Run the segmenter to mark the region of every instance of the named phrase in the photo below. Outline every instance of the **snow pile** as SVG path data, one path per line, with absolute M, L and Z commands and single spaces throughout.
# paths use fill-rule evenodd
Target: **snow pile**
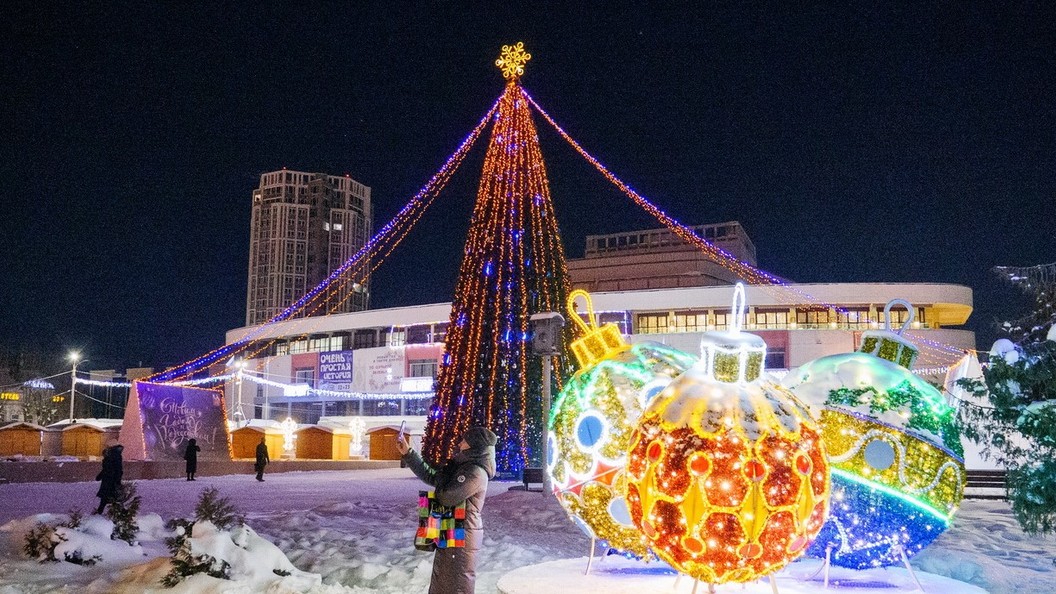
M 104 559 L 91 568 L 68 563 L 40 563 L 27 559 L 21 550 L 24 534 L 40 520 L 59 521 L 65 516 L 37 513 L 60 511 L 71 501 L 92 499 L 98 483 L 28 483 L 0 486 L 0 522 L 8 522 L 0 530 L 0 593 L 81 592 L 92 594 L 218 594 L 223 593 L 398 594 L 426 592 L 433 556 L 412 548 L 417 494 L 423 485 L 403 469 L 376 470 L 299 472 L 268 475 L 266 484 L 254 481 L 252 474 L 201 478 L 198 484 L 170 478 L 137 482 L 145 510 L 156 513 L 139 516 L 141 557 L 133 559 Z M 1056 594 L 1056 541 L 1022 533 L 1007 502 L 966 500 L 951 528 L 910 561 L 915 568 L 968 583 L 994 594 Z M 579 558 L 589 553 L 589 541 L 571 522 L 553 497 L 511 489 L 511 483 L 492 482 L 484 510 L 485 538 L 478 565 L 477 594 L 493 594 L 501 576 L 518 568 L 560 559 Z M 185 579 L 173 589 L 162 589 L 159 581 L 171 570 L 170 555 L 162 540 L 173 533 L 164 529 L 162 518 L 190 517 L 199 493 L 198 485 L 216 486 L 244 514 L 260 540 L 273 542 L 277 550 L 233 531 L 200 549 L 228 556 L 233 571 L 246 571 L 239 581 L 220 580 L 201 574 Z M 319 576 L 321 584 L 297 572 L 285 577 L 266 573 L 283 564 L 279 552 L 298 570 Z M 927 589 L 928 594 L 963 594 L 964 589 Z M 260 568 L 235 569 L 239 555 Z M 881 580 L 892 569 L 856 577 Z M 647 566 L 646 572 L 671 571 L 665 564 Z M 823 592 L 820 581 L 812 581 L 813 592 Z M 684 592 L 692 580 L 683 579 L 679 592 Z M 617 560 L 610 557 L 595 568 Z M 739 592 L 739 586 L 719 591 Z M 94 533 L 106 532 L 101 525 Z

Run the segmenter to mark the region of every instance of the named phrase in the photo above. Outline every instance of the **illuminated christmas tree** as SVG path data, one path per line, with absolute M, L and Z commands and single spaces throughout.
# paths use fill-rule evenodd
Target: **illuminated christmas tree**
M 504 47 L 497 64 L 508 82 L 499 101 L 454 296 L 444 354 L 436 384 L 436 396 L 429 414 L 423 454 L 434 462 L 444 461 L 455 452 L 464 431 L 474 425 L 487 426 L 499 437 L 497 462 L 499 470 L 516 473 L 526 465 L 541 464 L 539 453 L 546 422 L 541 407 L 543 364 L 550 365 L 554 394 L 569 374 L 568 357 L 543 359 L 530 353 L 529 318 L 534 313 L 558 311 L 567 300 L 569 285 L 562 245 L 551 201 L 545 168 L 527 98 L 518 81 L 530 56 L 520 44 Z M 565 351 L 571 338 L 567 327 L 564 338 Z

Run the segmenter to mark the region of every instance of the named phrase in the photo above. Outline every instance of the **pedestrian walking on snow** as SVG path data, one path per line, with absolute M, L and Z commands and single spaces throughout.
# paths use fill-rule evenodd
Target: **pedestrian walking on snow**
M 119 495 L 123 473 L 123 463 L 122 456 L 123 446 L 117 444 L 105 449 L 101 472 L 97 475 L 96 480 L 101 482 L 97 495 L 100 501 L 96 514 L 102 514 L 106 505 L 113 503 Z
M 474 594 L 477 558 L 483 539 L 483 524 L 481 514 L 489 482 L 496 472 L 495 452 L 496 436 L 487 427 L 471 427 L 464 435 L 459 445 L 460 450 L 441 469 L 435 469 L 423 460 L 419 453 L 411 448 L 402 435 L 397 436 L 397 448 L 402 456 L 402 460 L 419 479 L 434 487 L 435 500 L 441 505 L 452 507 L 465 502 L 465 547 L 435 549 L 429 594 Z
M 255 466 L 256 476 L 256 480 L 263 482 L 264 480 L 263 475 L 265 467 L 270 461 L 268 451 L 264 437 L 263 436 L 256 448 L 256 461 Z
M 202 449 L 198 446 L 195 438 L 191 438 L 185 450 L 184 457 L 186 464 L 187 481 L 194 481 L 197 468 L 197 458 L 198 452 Z

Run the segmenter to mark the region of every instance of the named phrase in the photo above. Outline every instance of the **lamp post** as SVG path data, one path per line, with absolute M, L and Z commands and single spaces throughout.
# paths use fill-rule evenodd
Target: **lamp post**
M 229 361 L 228 365 L 237 369 L 236 376 L 237 389 L 236 404 L 232 416 L 236 427 L 238 427 L 240 422 L 247 422 L 243 409 L 242 397 L 243 393 L 243 373 L 247 363 L 244 359 L 234 359 Z
M 74 401 L 76 380 L 77 364 L 80 358 L 79 352 L 75 351 L 71 351 L 68 355 L 69 360 L 72 362 L 71 377 L 70 400 L 70 409 L 69 418 L 71 425 L 74 418 Z
M 549 475 L 546 470 L 548 455 L 548 432 L 547 428 L 551 404 L 551 366 L 554 357 L 561 355 L 563 350 L 562 331 L 565 321 L 563 316 L 556 312 L 544 312 L 532 315 L 529 319 L 532 332 L 531 347 L 534 354 L 542 358 L 542 400 L 541 405 L 542 413 L 541 426 L 542 441 L 540 449 L 542 460 L 541 472 L 543 485 L 543 496 L 551 494 L 551 487 Z

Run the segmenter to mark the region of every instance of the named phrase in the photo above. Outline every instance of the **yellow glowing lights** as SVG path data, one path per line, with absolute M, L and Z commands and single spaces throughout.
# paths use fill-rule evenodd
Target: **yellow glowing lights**
M 759 337 L 732 332 L 710 334 L 702 343 L 704 358 L 657 395 L 643 414 L 632 437 L 627 464 L 627 500 L 632 516 L 654 552 L 678 571 L 709 583 L 747 582 L 777 571 L 802 554 L 822 528 L 828 512 L 830 474 L 819 431 L 810 415 L 789 391 L 764 380 L 749 358 L 766 348 Z M 739 364 L 723 370 L 716 369 L 714 354 L 719 347 Z M 743 288 L 734 293 L 743 300 Z
M 572 292 L 569 296 L 568 303 L 568 310 L 571 319 L 580 329 L 582 336 L 571 343 L 571 348 L 579 364 L 580 370 L 627 349 L 628 345 L 620 333 L 618 327 L 614 324 L 605 324 L 599 328 L 596 320 L 596 316 L 589 293 L 581 289 Z M 586 309 L 589 321 L 589 326 L 579 315 L 575 307 L 575 301 L 580 298 L 584 299 L 586 303 Z
M 524 66 L 531 58 L 531 54 L 525 52 L 523 42 L 519 42 L 512 46 L 507 45 L 502 47 L 500 57 L 496 60 L 495 65 L 500 68 L 505 79 L 509 81 L 515 81 L 524 74 Z

